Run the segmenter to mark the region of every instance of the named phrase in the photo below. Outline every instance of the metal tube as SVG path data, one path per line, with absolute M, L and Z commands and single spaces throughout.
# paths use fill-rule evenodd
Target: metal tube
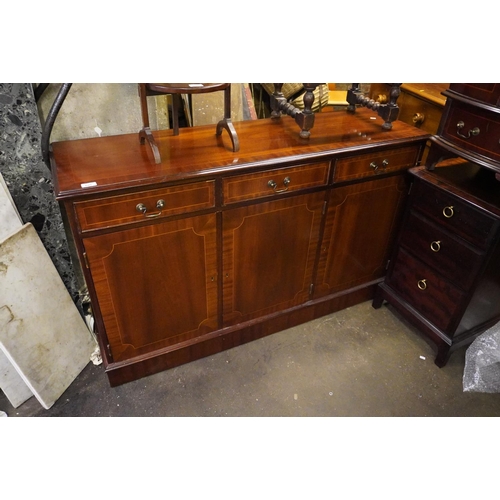
M 73 83 L 63 83 L 48 114 L 42 133 L 42 153 L 43 159 L 48 169 L 50 170 L 50 161 L 49 157 L 50 137 L 51 132 L 59 111 Z

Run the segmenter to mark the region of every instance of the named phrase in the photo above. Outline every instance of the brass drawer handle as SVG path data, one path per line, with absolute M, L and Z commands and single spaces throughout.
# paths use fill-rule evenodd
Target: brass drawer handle
M 475 136 L 479 135 L 480 131 L 479 127 L 475 127 L 468 132 L 466 136 L 459 131 L 461 130 L 465 127 L 465 123 L 463 121 L 459 121 L 457 124 L 457 132 L 456 130 L 457 135 L 463 138 L 469 139 L 471 136 Z
M 269 180 L 267 185 L 273 189 L 275 193 L 282 193 L 287 191 L 288 187 L 291 182 L 290 178 L 288 176 L 286 177 L 285 177 L 283 181 L 283 186 L 284 184 L 285 188 L 279 189 L 277 189 L 277 183 L 273 180 Z
M 454 213 L 454 211 L 453 206 L 447 206 L 449 207 L 444 207 L 442 212 L 444 216 L 444 217 L 449 218 L 453 217 Z
M 431 241 L 430 247 L 433 252 L 439 252 L 441 248 L 440 241 L 433 241 L 432 243 Z
M 426 279 L 422 279 L 417 282 L 417 285 L 420 290 L 425 290 L 427 287 Z
M 159 199 L 156 204 L 156 208 L 159 209 L 159 212 L 148 214 L 146 214 L 147 210 L 147 207 L 142 203 L 137 204 L 136 207 L 136 211 L 137 211 L 145 215 L 145 217 L 150 218 L 156 217 L 160 216 L 165 205 L 165 201 L 163 199 Z
M 371 162 L 369 166 L 370 166 L 376 173 L 379 168 L 378 164 L 375 162 Z M 390 162 L 386 159 L 385 158 L 382 162 L 382 169 L 385 169 L 389 163 Z

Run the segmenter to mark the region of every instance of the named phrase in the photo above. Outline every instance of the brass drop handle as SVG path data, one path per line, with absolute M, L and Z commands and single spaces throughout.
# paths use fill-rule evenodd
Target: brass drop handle
M 444 216 L 444 217 L 449 218 L 453 217 L 454 213 L 454 211 L 453 206 L 448 206 L 443 208 L 442 212 Z
M 459 121 L 457 124 L 457 132 L 456 130 L 457 135 L 463 138 L 469 139 L 471 136 L 475 136 L 479 135 L 480 131 L 479 127 L 475 127 L 468 132 L 467 135 L 462 134 L 460 131 L 465 127 L 465 123 L 463 121 Z
M 269 180 L 267 185 L 273 189 L 275 193 L 280 193 L 288 191 L 288 187 L 291 182 L 290 178 L 288 176 L 286 177 L 285 177 L 283 181 L 283 186 L 284 184 L 285 188 L 279 189 L 277 189 L 277 183 L 273 180 Z
M 432 243 L 431 241 L 430 247 L 433 252 L 439 252 L 441 248 L 441 244 L 440 241 L 433 241 Z
M 422 279 L 417 282 L 417 285 L 420 290 L 425 290 L 427 287 L 426 279 Z
M 146 214 L 147 210 L 147 207 L 142 203 L 137 204 L 136 207 L 136 211 L 137 211 L 145 215 L 145 217 L 150 218 L 156 217 L 160 216 L 165 205 L 165 201 L 163 199 L 159 199 L 156 204 L 156 208 L 160 211 L 155 213 Z
M 369 166 L 376 172 L 379 168 L 378 164 L 377 163 L 373 161 L 374 162 L 371 162 Z M 389 163 L 390 162 L 386 159 L 385 158 L 382 162 L 382 169 L 385 169 Z
M 420 125 L 424 122 L 425 118 L 425 115 L 426 114 L 417 112 L 417 113 L 414 114 L 412 120 L 415 126 L 416 125 Z

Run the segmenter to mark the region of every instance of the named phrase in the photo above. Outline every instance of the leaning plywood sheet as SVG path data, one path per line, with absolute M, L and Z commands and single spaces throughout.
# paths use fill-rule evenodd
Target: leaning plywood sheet
M 32 225 L 28 223 L 12 235 L 0 241 L 0 348 L 44 408 L 49 409 L 90 361 L 90 357 L 95 347 L 92 337 Z
M 0 350 L 0 388 L 4 393 L 14 408 L 18 407 L 33 395 L 30 390 L 16 370 L 11 364 L 7 357 Z M 0 173 L 0 240 L 21 229 L 23 225 L 22 221 L 13 201 L 7 186 L 3 178 Z

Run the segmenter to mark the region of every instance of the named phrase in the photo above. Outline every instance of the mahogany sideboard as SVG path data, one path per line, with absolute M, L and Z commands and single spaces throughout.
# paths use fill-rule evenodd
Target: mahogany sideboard
M 382 120 L 367 109 L 360 109 L 353 115 L 341 111 L 317 115 L 310 139 L 301 139 L 291 117 L 233 123 L 240 140 L 240 151 L 234 154 L 228 137 L 215 136 L 213 126 L 185 128 L 175 137 L 170 130 L 153 132 L 163 161 L 156 165 L 150 149 L 140 143 L 138 133 L 52 143 L 51 159 L 56 195 L 75 246 L 88 289 L 105 368 L 110 384 L 114 386 L 225 350 L 373 298 L 377 284 L 383 280 L 407 193 L 407 169 L 418 165 L 429 134 L 397 120 L 390 131 L 382 130 Z

